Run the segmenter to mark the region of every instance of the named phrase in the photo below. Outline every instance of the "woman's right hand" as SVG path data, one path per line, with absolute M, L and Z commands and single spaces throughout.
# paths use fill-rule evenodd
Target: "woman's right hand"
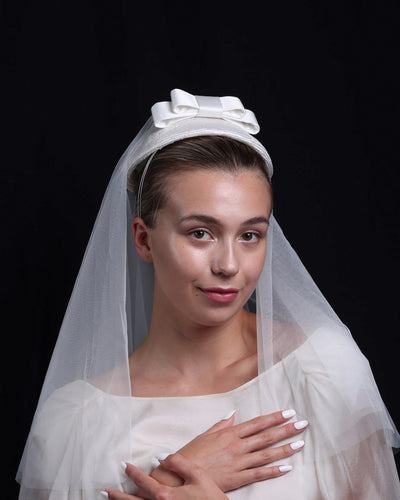
M 100 493 L 110 500 L 143 500 L 147 499 L 152 500 L 164 499 L 177 500 L 228 500 L 228 498 L 199 466 L 191 462 L 186 458 L 177 453 L 168 456 L 162 463 L 165 470 L 175 473 L 182 478 L 183 485 L 173 486 L 167 486 L 162 484 L 146 474 L 131 464 L 126 464 L 125 472 L 134 482 L 140 489 L 139 495 L 132 495 L 114 490 L 106 490 Z
M 234 426 L 234 414 L 229 418 L 222 420 L 203 433 L 198 436 L 178 451 L 182 455 L 201 467 L 218 486 L 221 490 L 227 492 L 248 484 L 280 476 L 290 471 L 291 467 L 284 464 L 265 467 L 270 463 L 282 460 L 301 450 L 305 441 L 293 439 L 292 443 L 279 446 L 273 446 L 282 441 L 300 434 L 308 425 L 307 421 L 287 423 L 287 420 L 293 416 L 293 412 L 276 412 L 271 414 L 258 417 Z M 165 484 L 176 485 L 181 483 L 182 479 L 159 466 L 150 475 Z

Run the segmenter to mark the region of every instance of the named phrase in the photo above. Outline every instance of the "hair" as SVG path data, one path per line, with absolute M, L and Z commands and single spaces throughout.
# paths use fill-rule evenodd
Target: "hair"
M 253 148 L 246 144 L 228 137 L 218 136 L 199 136 L 181 140 L 166 146 L 155 154 L 145 175 L 142 188 L 140 212 L 145 224 L 151 229 L 155 226 L 157 213 L 165 204 L 167 197 L 165 187 L 169 177 L 183 171 L 213 170 L 217 169 L 228 172 L 235 173 L 245 170 L 259 172 L 271 188 L 271 184 L 268 174 L 265 161 Z M 137 200 L 140 182 L 148 157 L 130 172 L 128 179 L 128 188 L 134 192 Z

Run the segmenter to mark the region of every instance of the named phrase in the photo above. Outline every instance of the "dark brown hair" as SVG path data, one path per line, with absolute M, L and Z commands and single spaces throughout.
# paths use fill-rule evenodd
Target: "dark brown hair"
M 259 153 L 246 144 L 230 138 L 221 136 L 199 136 L 178 141 L 167 146 L 155 154 L 145 175 L 141 197 L 141 216 L 149 229 L 155 226 L 157 211 L 164 206 L 166 199 L 165 187 L 169 177 L 182 171 L 218 169 L 234 173 L 244 170 L 251 170 L 260 172 L 265 178 L 266 182 L 270 184 L 265 162 Z M 128 181 L 128 186 L 134 193 L 137 199 L 140 180 L 147 161 L 147 158 L 131 172 Z

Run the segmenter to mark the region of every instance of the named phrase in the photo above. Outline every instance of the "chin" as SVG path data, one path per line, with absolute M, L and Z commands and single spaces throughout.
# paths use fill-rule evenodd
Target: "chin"
M 239 314 L 243 311 L 243 307 L 227 308 L 229 307 L 220 307 L 218 310 L 214 309 L 214 311 L 205 311 L 201 318 L 197 313 L 195 318 L 193 319 L 195 323 L 202 327 L 217 327 L 223 325 Z

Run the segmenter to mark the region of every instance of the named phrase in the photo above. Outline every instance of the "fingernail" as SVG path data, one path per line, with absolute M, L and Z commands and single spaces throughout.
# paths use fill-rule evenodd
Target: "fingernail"
M 107 492 L 105 491 L 100 491 L 100 494 L 103 498 L 108 499 L 109 499 L 109 496 Z
M 121 460 L 120 464 L 123 471 L 126 472 L 127 465 L 126 462 L 122 461 Z
M 233 416 L 236 412 L 237 410 L 235 409 L 231 411 L 228 415 L 221 419 L 222 420 L 227 420 Z
M 294 427 L 299 430 L 304 428 L 308 426 L 308 421 L 306 420 L 302 420 L 295 423 L 294 422 Z
M 303 447 L 305 443 L 303 440 L 299 440 L 299 441 L 294 442 L 290 444 L 290 447 L 294 450 L 295 450 L 299 449 Z
M 281 472 L 288 472 L 292 470 L 294 468 L 290 465 L 281 465 L 283 466 L 279 466 L 280 473 Z
M 160 461 L 165 460 L 169 455 L 169 453 L 160 453 L 156 455 L 155 458 Z
M 296 411 L 292 409 L 289 409 L 282 411 L 282 414 L 283 418 L 288 419 L 296 415 Z

